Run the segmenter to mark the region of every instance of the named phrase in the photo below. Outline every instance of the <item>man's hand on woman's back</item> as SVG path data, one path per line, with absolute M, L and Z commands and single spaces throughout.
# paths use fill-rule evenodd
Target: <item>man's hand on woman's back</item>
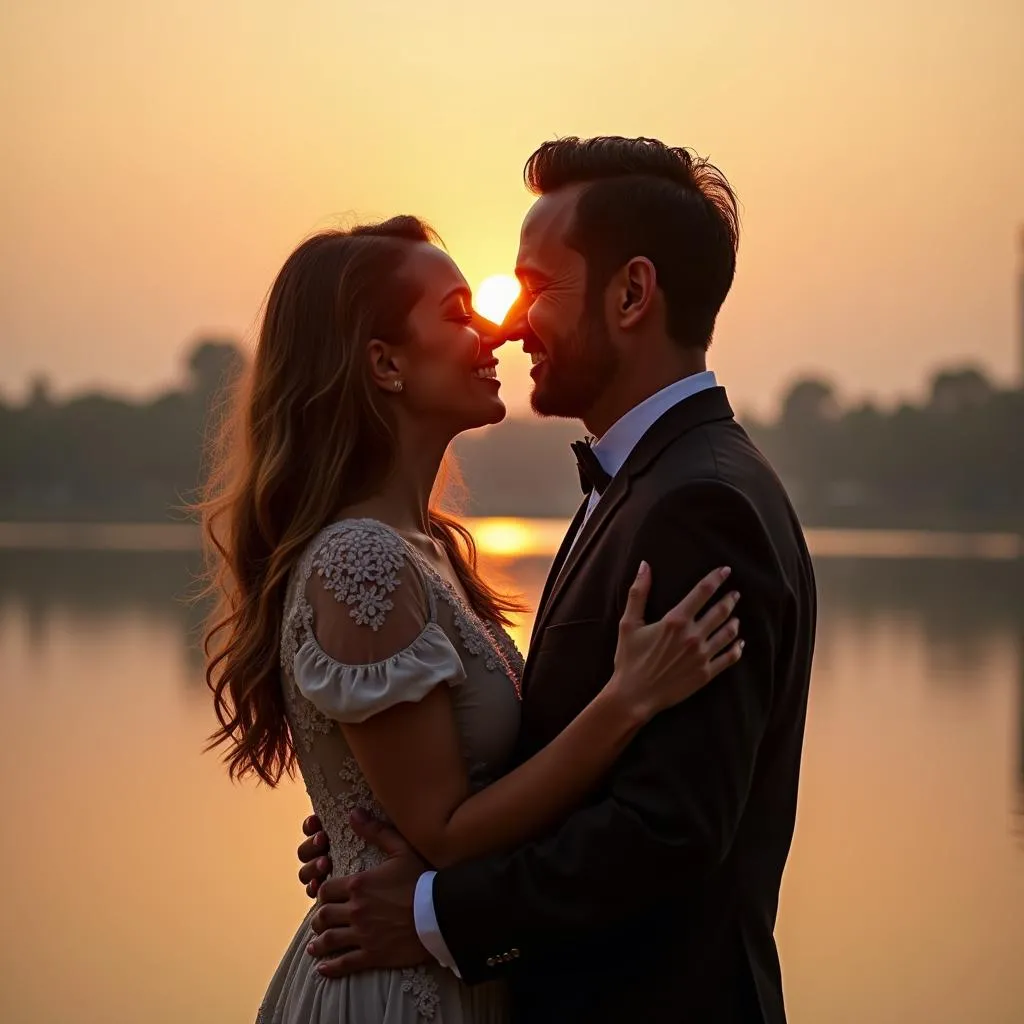
M 306 818 L 301 827 L 306 838 L 298 848 L 297 853 L 302 865 L 299 872 L 299 880 L 304 885 L 309 896 L 315 898 L 321 885 L 329 875 L 332 866 L 329 855 L 329 840 L 318 817 L 313 815 Z

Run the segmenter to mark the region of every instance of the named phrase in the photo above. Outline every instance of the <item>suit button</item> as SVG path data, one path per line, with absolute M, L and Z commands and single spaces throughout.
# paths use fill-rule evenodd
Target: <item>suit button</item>
M 496 963 L 495 957 L 487 957 L 486 963 L 488 967 L 494 967 Z
M 520 952 L 518 948 L 513 948 L 511 951 L 511 956 L 514 958 L 520 958 Z

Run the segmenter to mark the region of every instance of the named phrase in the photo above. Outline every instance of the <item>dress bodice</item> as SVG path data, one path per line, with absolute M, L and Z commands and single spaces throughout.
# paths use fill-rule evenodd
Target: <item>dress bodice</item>
M 387 820 L 346 743 L 339 724 L 360 722 L 399 703 L 420 700 L 437 685 L 449 686 L 461 744 L 472 788 L 477 789 L 496 779 L 508 766 L 519 730 L 519 692 L 524 660 L 506 631 L 476 615 L 451 585 L 397 531 L 374 519 L 350 519 L 330 524 L 311 541 L 292 573 L 287 590 L 281 640 L 281 668 L 286 710 L 301 773 L 314 809 L 329 837 L 334 874 L 349 874 L 380 863 L 384 856 L 353 833 L 348 815 L 358 807 Z M 432 998 L 432 977 L 420 968 L 409 971 L 410 992 L 425 1015 Z M 316 608 L 330 612 L 331 654 L 325 650 Z

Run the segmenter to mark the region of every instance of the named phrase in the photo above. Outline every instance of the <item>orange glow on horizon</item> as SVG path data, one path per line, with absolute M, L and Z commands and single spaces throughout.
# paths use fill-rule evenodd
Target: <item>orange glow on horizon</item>
M 743 219 L 737 279 L 717 327 L 711 362 L 739 412 L 771 415 L 793 378 L 812 373 L 833 379 L 849 397 L 915 398 L 936 366 L 972 362 L 1006 380 L 1018 372 L 1015 266 L 1024 135 L 1019 131 L 1024 5 L 1004 0 L 978 8 L 966 0 L 930 5 L 820 4 L 809 18 L 806 3 L 683 6 L 674 0 L 651 0 L 626 27 L 610 2 L 477 5 L 470 23 L 459 4 L 422 5 L 406 0 L 357 6 L 314 0 L 295 9 L 266 1 L 198 5 L 194 17 L 182 18 L 174 5 L 95 0 L 90 4 L 8 3 L 0 39 L 7 89 L 0 182 L 5 228 L 0 244 L 7 285 L 0 308 L 0 397 L 22 398 L 33 375 L 46 374 L 57 394 L 93 387 L 143 396 L 178 383 L 189 341 L 204 333 L 250 340 L 267 290 L 288 253 L 311 232 L 408 212 L 430 221 L 477 294 L 481 314 L 498 317 L 512 290 L 494 271 L 512 268 L 524 215 L 534 201 L 522 182 L 523 163 L 541 142 L 570 135 L 647 135 L 690 147 L 722 168 L 739 195 Z M 529 362 L 513 347 L 502 351 L 502 397 L 513 415 L 529 414 Z M 467 54 L 484 53 L 484 75 L 469 70 Z M 386 75 L 380 65 L 380 39 L 389 40 Z

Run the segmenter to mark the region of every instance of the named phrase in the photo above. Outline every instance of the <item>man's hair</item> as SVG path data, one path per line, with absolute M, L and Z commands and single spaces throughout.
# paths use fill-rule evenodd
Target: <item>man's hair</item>
M 682 346 L 707 348 L 710 344 L 716 317 L 731 285 L 735 272 L 739 222 L 735 193 L 720 170 L 687 148 L 669 147 L 656 139 L 612 137 L 585 139 L 570 137 L 542 144 L 530 157 L 524 169 L 525 183 L 534 194 L 543 195 L 571 185 L 585 184 L 566 241 L 586 260 L 588 300 L 596 302 L 613 274 L 634 257 L 646 257 L 655 266 L 658 284 L 665 296 L 668 334 Z

